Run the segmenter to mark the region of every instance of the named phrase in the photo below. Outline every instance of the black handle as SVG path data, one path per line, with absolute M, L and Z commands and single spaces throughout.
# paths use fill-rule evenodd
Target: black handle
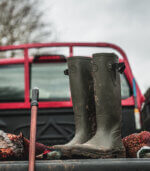
M 31 106 L 38 106 L 39 94 L 39 89 L 36 87 L 32 89 L 32 97 Z
M 69 75 L 69 70 L 67 69 L 64 70 L 64 75 Z
M 122 74 L 123 73 L 125 69 L 125 65 L 124 62 L 120 62 L 122 63 L 116 63 L 112 65 L 112 68 L 121 73 Z

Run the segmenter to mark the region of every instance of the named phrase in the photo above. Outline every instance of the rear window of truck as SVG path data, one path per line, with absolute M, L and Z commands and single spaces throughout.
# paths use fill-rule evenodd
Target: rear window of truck
M 66 101 L 70 99 L 69 83 L 69 79 L 68 76 L 64 75 L 64 71 L 67 67 L 67 64 L 65 63 L 34 63 L 32 64 L 31 65 L 31 72 L 30 77 L 31 75 L 31 89 L 35 87 L 38 87 L 40 91 L 39 100 L 42 101 Z
M 24 101 L 24 65 L 22 64 L 17 64 L 15 65 L 6 65 L 0 66 L 0 102 L 9 102 L 16 101 L 14 102 L 20 101 Z
M 63 62 L 62 63 L 56 62 L 57 63 L 53 62 L 54 63 L 32 63 L 30 66 L 30 95 L 31 93 L 31 89 L 34 87 L 38 87 L 40 90 L 39 100 L 42 101 L 67 101 L 70 99 L 69 78 L 68 76 L 64 75 L 64 71 L 67 67 L 67 64 Z M 0 66 L 0 102 L 17 102 L 24 101 L 24 65 L 22 64 L 17 64 L 13 65 L 6 65 Z M 121 74 L 121 93 L 122 99 L 125 99 L 131 96 L 131 89 L 127 80 L 124 74 Z
M 121 98 L 124 99 L 125 99 L 131 96 L 132 94 L 130 86 L 126 77 L 124 74 L 120 74 L 121 86 Z

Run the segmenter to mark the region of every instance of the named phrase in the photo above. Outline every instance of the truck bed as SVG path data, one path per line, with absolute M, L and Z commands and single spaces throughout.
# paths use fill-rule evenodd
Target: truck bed
M 150 160 L 148 159 L 80 159 L 77 160 L 50 160 L 40 161 L 36 161 L 36 171 L 144 171 L 150 171 Z M 27 171 L 28 169 L 28 161 L 1 161 L 0 164 L 0 171 Z

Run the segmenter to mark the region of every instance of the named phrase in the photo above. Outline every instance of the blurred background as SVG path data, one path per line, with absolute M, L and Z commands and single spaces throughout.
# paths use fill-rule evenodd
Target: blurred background
M 28 49 L 10 50 L 6 50 L 1 46 L 16 45 L 31 43 L 64 42 L 105 42 L 115 44 L 122 48 L 127 55 L 132 71 L 143 94 L 147 91 L 145 106 L 143 102 L 144 99 L 140 92 L 135 90 L 136 84 L 124 74 L 121 75 L 122 120 L 122 138 L 132 133 L 138 132 L 141 130 L 150 130 L 150 88 L 148 92 L 147 90 L 150 86 L 150 81 L 149 77 L 150 69 L 149 47 L 150 27 L 150 12 L 149 8 L 150 4 L 150 0 L 0 0 L 0 59 L 0 69 L 0 128 L 6 132 L 17 134 L 22 132 L 24 136 L 29 138 L 30 122 L 30 103 L 33 87 L 38 87 L 40 91 L 39 100 L 39 108 L 37 124 L 37 141 L 47 144 L 63 144 L 69 141 L 74 135 L 74 113 L 72 107 L 71 95 L 69 87 L 69 77 L 64 75 L 64 71 L 67 67 L 66 58 L 72 55 L 66 47 L 40 47 Z M 73 55 L 92 56 L 93 53 L 104 52 L 114 52 L 121 56 L 115 50 L 106 48 L 73 47 Z M 24 56 L 29 57 L 24 60 Z
M 106 1 L 98 0 L 35 0 L 0 0 L 0 45 L 21 44 L 35 42 L 55 42 L 53 41 L 62 42 L 72 41 L 79 42 L 110 42 L 118 45 L 126 52 L 134 75 L 143 93 L 144 93 L 150 84 L 149 74 L 150 72 L 149 42 L 150 32 L 150 12 L 149 8 L 150 4 L 149 0 L 104 0 Z M 13 57 L 15 52 L 10 53 L 5 56 L 8 57 Z M 0 55 L 2 57 L 6 55 Z

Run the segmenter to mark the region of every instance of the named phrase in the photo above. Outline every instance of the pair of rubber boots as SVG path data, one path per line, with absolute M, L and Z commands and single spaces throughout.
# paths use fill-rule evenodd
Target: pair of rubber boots
M 115 54 L 111 53 L 98 53 L 93 55 L 94 58 L 77 56 L 71 57 L 67 59 L 68 65 L 68 72 L 73 105 L 75 124 L 75 135 L 73 139 L 68 143 L 64 145 L 55 145 L 54 148 L 60 150 L 63 156 L 69 158 L 125 158 L 125 150 L 121 138 L 121 100 L 120 77 L 119 72 L 123 72 L 125 66 L 118 63 L 118 58 Z

